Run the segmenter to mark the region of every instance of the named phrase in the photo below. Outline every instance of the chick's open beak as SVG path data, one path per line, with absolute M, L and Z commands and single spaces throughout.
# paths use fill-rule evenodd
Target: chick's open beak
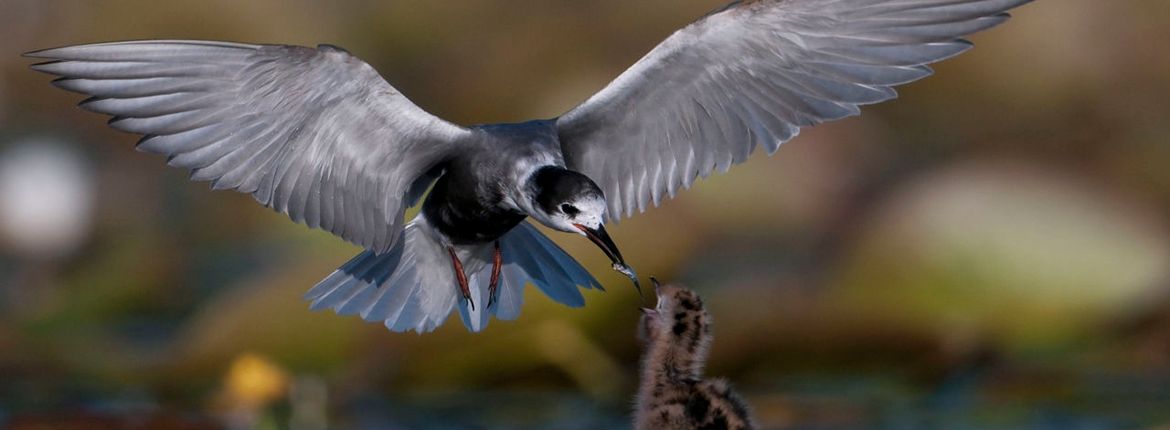
M 626 264 L 617 247 L 608 234 L 603 225 L 599 225 L 596 229 L 589 228 L 580 224 L 573 225 L 580 230 L 611 259 L 613 265 L 613 269 L 627 276 L 632 281 L 640 297 L 642 293 L 636 273 Z

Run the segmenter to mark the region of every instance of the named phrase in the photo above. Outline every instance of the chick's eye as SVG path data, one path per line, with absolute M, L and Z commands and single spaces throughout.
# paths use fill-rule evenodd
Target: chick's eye
M 560 205 L 560 210 L 567 215 L 571 216 L 575 216 L 581 211 L 573 205 L 565 203 Z

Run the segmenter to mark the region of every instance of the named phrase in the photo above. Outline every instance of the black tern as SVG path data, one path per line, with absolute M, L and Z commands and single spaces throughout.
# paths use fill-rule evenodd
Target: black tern
M 191 180 L 210 181 L 213 188 L 237 190 L 307 226 L 323 229 L 366 249 L 306 293 L 314 309 L 331 308 L 339 314 L 355 314 L 395 331 L 432 331 L 456 309 L 469 330 L 482 331 L 490 317 L 516 319 L 525 285 L 530 282 L 558 303 L 576 307 L 585 304 L 580 288 L 602 288 L 587 271 L 528 222 L 529 217 L 552 229 L 582 235 L 597 245 L 637 285 L 637 278 L 604 228 L 606 222 L 639 213 L 689 187 L 696 180 L 744 161 L 759 146 L 771 154 L 805 127 L 858 114 L 860 106 L 896 98 L 894 87 L 932 74 L 927 65 L 959 54 L 973 46 L 962 37 L 1006 22 L 1009 10 L 1031 0 L 754 0 L 729 3 L 675 32 L 594 96 L 559 117 L 514 124 L 460 126 L 432 116 L 411 102 L 362 60 L 335 46 L 308 47 L 180 40 L 151 40 L 89 44 L 30 52 L 24 55 L 49 60 L 30 67 L 56 76 L 55 86 L 91 96 L 80 107 L 114 117 L 108 123 L 115 129 L 143 135 L 136 149 L 167 156 L 167 164 L 191 170 Z M 419 215 L 404 224 L 404 211 L 424 197 Z

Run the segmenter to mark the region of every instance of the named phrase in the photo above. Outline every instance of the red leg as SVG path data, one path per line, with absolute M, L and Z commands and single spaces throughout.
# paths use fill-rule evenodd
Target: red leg
M 498 241 L 496 241 L 494 245 L 493 263 L 490 281 L 489 292 L 489 299 L 488 308 L 491 308 L 496 299 L 500 274 L 502 267 L 502 252 Z
M 469 303 L 473 311 L 475 309 L 475 305 L 470 293 L 470 289 L 468 283 L 468 281 L 461 262 L 458 257 L 454 248 L 449 246 L 448 251 L 451 258 L 462 295 Z

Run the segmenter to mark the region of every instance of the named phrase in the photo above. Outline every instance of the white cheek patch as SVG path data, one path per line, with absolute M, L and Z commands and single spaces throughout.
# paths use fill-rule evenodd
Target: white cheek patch
M 576 224 L 586 225 L 576 220 L 571 218 L 566 215 L 558 213 L 551 217 L 556 225 L 560 226 L 563 231 L 570 232 L 575 232 L 584 235 L 585 233 L 579 230 L 576 226 Z
M 581 200 L 574 203 L 580 212 L 575 218 L 575 223 L 581 224 L 587 227 L 595 229 L 601 225 L 607 207 L 603 199 L 590 199 L 586 200 Z

